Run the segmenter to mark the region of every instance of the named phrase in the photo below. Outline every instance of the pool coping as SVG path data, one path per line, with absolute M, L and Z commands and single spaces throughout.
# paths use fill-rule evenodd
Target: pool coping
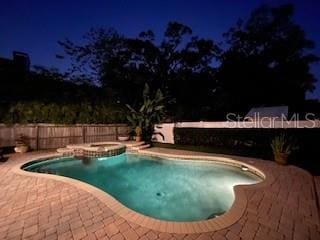
M 270 185 L 274 180 L 272 173 L 266 169 L 262 170 L 250 164 L 251 161 L 257 161 L 257 159 L 247 157 L 212 155 L 200 155 L 192 154 L 188 155 L 180 154 L 173 154 L 153 152 L 149 150 L 142 150 L 137 153 L 139 154 L 160 157 L 172 158 L 184 160 L 214 161 L 219 163 L 241 167 L 242 166 L 248 167 L 248 170 L 264 178 L 264 180 L 256 184 L 248 185 L 238 185 L 234 187 L 235 199 L 230 209 L 226 212 L 218 217 L 207 220 L 188 222 L 175 222 L 156 219 L 142 214 L 128 208 L 109 194 L 85 182 L 67 177 L 49 174 L 37 173 L 26 171 L 20 168 L 27 163 L 33 161 L 41 161 L 53 157 L 63 157 L 63 155 L 59 153 L 46 154 L 38 156 L 32 159 L 28 159 L 23 162 L 18 164 L 13 167 L 12 171 L 17 174 L 28 176 L 37 177 L 55 180 L 70 184 L 93 195 L 97 198 L 116 214 L 128 221 L 149 229 L 162 232 L 171 233 L 191 234 L 192 233 L 205 233 L 220 230 L 230 226 L 237 222 L 245 212 L 247 204 L 247 197 L 245 191 L 247 189 L 255 189 Z M 242 163 L 241 160 L 247 161 Z

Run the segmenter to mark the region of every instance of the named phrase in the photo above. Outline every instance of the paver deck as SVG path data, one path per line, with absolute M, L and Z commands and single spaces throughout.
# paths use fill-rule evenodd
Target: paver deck
M 244 213 L 236 223 L 221 230 L 200 234 L 174 234 L 152 230 L 138 225 L 134 222 L 124 219 L 115 213 L 103 202 L 89 192 L 71 184 L 53 179 L 19 174 L 12 170 L 17 164 L 29 161 L 36 157 L 48 154 L 48 152 L 33 152 L 33 153 L 12 155 L 7 162 L 0 164 L 0 239 L 103 239 L 120 240 L 124 239 L 131 240 L 178 239 L 191 240 L 196 239 L 200 240 L 211 239 L 222 240 L 251 239 L 282 240 L 286 239 L 307 240 L 320 239 L 319 211 L 315 185 L 320 186 L 319 178 L 315 180 L 310 174 L 303 170 L 293 166 L 279 166 L 272 162 L 260 160 L 250 162 L 243 158 L 234 158 L 250 164 L 266 172 L 272 172 L 274 179 L 270 184 L 259 188 L 249 187 L 244 188 L 247 203 Z M 207 155 L 212 156 L 212 154 L 197 153 L 168 149 L 153 148 L 148 151 L 186 155 Z

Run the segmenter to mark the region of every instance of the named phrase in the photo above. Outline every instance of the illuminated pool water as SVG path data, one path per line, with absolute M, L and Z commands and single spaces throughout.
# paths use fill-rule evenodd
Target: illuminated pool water
M 94 159 L 79 159 L 72 157 L 57 158 L 29 164 L 23 167 L 26 171 L 49 173 L 74 178 L 90 184 L 99 188 L 111 195 L 127 207 L 148 216 L 159 219 L 174 221 L 192 221 L 203 220 L 215 217 L 224 213 L 230 208 L 234 200 L 233 186 L 241 184 L 253 184 L 261 181 L 261 178 L 251 173 L 243 171 L 239 168 L 213 162 L 198 161 L 168 160 L 148 156 L 131 154 L 126 153 L 117 156 Z

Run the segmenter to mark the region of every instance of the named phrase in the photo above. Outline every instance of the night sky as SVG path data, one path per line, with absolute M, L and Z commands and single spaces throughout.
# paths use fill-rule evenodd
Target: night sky
M 218 1 L 210 0 L 182 1 L 166 0 L 157 1 L 145 0 L 126 0 L 74 1 L 58 0 L 54 1 L 32 0 L 26 1 L 2 0 L 0 7 L 0 57 L 12 58 L 12 51 L 16 50 L 28 53 L 31 59 L 32 64 L 58 68 L 64 70 L 69 66 L 67 61 L 54 58 L 57 53 L 61 53 L 61 49 L 56 42 L 67 37 L 76 42 L 81 42 L 81 37 L 92 27 L 113 27 L 127 36 L 136 36 L 140 31 L 150 29 L 154 31 L 158 36 L 163 33 L 166 25 L 169 21 L 177 21 L 190 26 L 196 35 L 210 38 L 218 42 L 222 41 L 222 34 L 235 24 L 239 17 L 246 18 L 253 9 L 264 3 L 275 4 L 291 2 L 296 6 L 295 21 L 301 25 L 305 30 L 307 37 L 315 42 L 317 46 L 315 53 L 320 55 L 320 0 L 298 0 L 294 1 L 232 0 Z M 317 88 L 314 93 L 307 95 L 311 98 L 320 98 L 320 63 L 311 67 L 318 80 Z

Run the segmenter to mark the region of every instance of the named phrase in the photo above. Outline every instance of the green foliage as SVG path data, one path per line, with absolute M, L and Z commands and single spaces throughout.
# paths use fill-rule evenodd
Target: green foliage
M 153 98 L 151 98 L 150 94 L 150 87 L 146 83 L 143 92 L 143 104 L 136 110 L 128 104 L 126 105 L 130 112 L 127 118 L 131 125 L 133 129 L 138 129 L 142 131 L 142 135 L 145 140 L 150 141 L 151 139 L 155 124 L 160 123 L 164 119 L 165 115 L 165 109 L 164 102 L 165 98 L 160 90 L 158 89 L 155 94 Z
M 229 46 L 220 58 L 221 65 L 216 76 L 220 84 L 218 95 L 224 99 L 224 108 L 230 107 L 241 110 L 246 106 L 259 105 L 272 105 L 285 104 L 291 106 L 296 106 L 302 103 L 305 99 L 306 92 L 314 90 L 316 79 L 310 71 L 310 65 L 319 61 L 319 57 L 313 54 L 314 44 L 311 40 L 307 39 L 303 30 L 300 26 L 293 21 L 293 17 L 294 9 L 292 4 L 285 4 L 275 7 L 264 5 L 254 10 L 246 21 L 240 20 L 237 25 L 229 30 L 224 36 Z
M 320 128 L 292 128 L 288 129 L 248 128 L 237 129 L 225 128 L 218 129 L 202 128 L 174 128 L 174 135 L 175 145 L 169 144 L 170 147 L 194 151 L 201 151 L 233 155 L 247 156 L 272 160 L 273 158 L 273 152 L 270 146 L 270 142 L 277 137 L 282 135 L 287 136 L 294 136 L 294 139 L 290 138 L 285 138 L 291 146 L 291 151 L 293 151 L 290 156 L 290 164 L 296 165 L 308 170 L 317 175 L 320 175 L 320 163 L 319 159 L 320 151 L 319 144 Z
M 173 96 L 176 105 L 168 106 L 168 112 L 177 120 L 199 120 L 225 117 L 225 113 L 231 111 L 243 112 L 257 105 L 271 105 L 286 104 L 290 106 L 297 106 L 304 102 L 306 92 L 314 89 L 316 80 L 310 70 L 310 64 L 317 62 L 320 58 L 311 52 L 315 44 L 307 38 L 302 28 L 293 21 L 293 5 L 285 4 L 274 7 L 264 5 L 254 10 L 245 22 L 241 20 L 224 35 L 227 48 L 223 52 L 213 40 L 201 38 L 193 34 L 192 28 L 177 22 L 169 22 L 162 38 L 156 41 L 154 33 L 150 30 L 141 32 L 138 37 L 125 37 L 113 29 L 92 29 L 87 35 L 87 41 L 79 45 L 67 40 L 60 43 L 64 50 L 66 56 L 72 58 L 76 72 L 94 73 L 90 77 L 99 81 L 103 87 L 110 87 L 115 93 L 115 98 L 120 101 L 135 106 L 139 103 L 141 97 L 139 94 L 146 82 L 154 89 L 160 89 L 167 95 Z
M 47 104 L 39 102 L 20 102 L 11 105 L 8 109 L 7 112 L 2 114 L 1 122 L 10 123 L 57 123 L 61 124 L 90 123 L 120 123 L 125 122 L 125 110 L 120 108 L 119 106 L 110 106 L 102 104 L 96 104 L 85 102 L 78 104 L 65 104 L 49 103 Z
M 14 68 L 11 69 L 6 67 L 0 68 L 0 79 L 3 79 L 0 90 L 0 103 L 11 103 L 36 101 L 41 102 L 72 103 L 81 101 L 97 102 L 101 101 L 111 103 L 113 103 L 111 94 L 106 94 L 106 91 L 92 84 L 89 84 L 84 77 L 77 78 L 61 72 L 56 69 L 49 69 L 38 66 L 33 66 L 31 71 L 27 72 L 22 75 Z
M 67 40 L 60 42 L 66 57 L 72 58 L 75 72 L 79 74 L 84 73 L 91 73 L 92 79 L 98 80 L 104 88 L 109 87 L 114 91 L 116 100 L 127 103 L 134 107 L 138 105 L 141 100 L 141 92 L 146 82 L 153 89 L 160 89 L 167 95 L 174 96 L 177 105 L 171 107 L 171 111 L 176 113 L 175 108 L 181 105 L 190 109 L 191 107 L 195 113 L 202 105 L 207 105 L 212 99 L 212 92 L 215 88 L 216 83 L 213 78 L 215 70 L 211 63 L 220 52 L 219 48 L 212 40 L 203 38 L 193 35 L 191 28 L 180 23 L 174 22 L 169 22 L 165 31 L 164 36 L 160 41 L 156 41 L 154 34 L 151 30 L 141 32 L 138 36 L 133 38 L 124 36 L 118 33 L 113 29 L 92 29 L 86 36 L 87 41 L 79 45 Z M 198 95 L 194 99 L 192 95 Z
M 274 137 L 274 138 L 271 142 L 271 147 L 273 151 L 274 154 L 284 153 L 289 155 L 296 148 L 294 145 L 293 141 L 287 138 L 284 134 L 280 134 L 279 136 Z
M 318 146 L 318 140 L 320 133 L 320 129 L 314 128 L 310 129 L 306 128 L 279 129 L 255 128 L 243 128 L 239 129 L 223 128 L 219 129 L 185 128 L 174 128 L 174 134 L 175 144 L 204 147 L 209 147 L 215 149 L 215 152 L 219 153 L 249 156 L 268 159 L 273 159 L 273 153 L 270 144 L 272 140 L 277 139 L 277 149 L 285 152 L 288 145 L 291 146 L 286 150 L 295 151 L 292 157 L 301 160 L 297 160 L 297 164 L 313 164 L 314 161 L 318 161 L 316 157 L 320 155 L 320 150 Z M 294 136 L 294 139 L 288 137 L 284 139 L 285 138 L 281 137 L 284 133 L 285 136 Z

